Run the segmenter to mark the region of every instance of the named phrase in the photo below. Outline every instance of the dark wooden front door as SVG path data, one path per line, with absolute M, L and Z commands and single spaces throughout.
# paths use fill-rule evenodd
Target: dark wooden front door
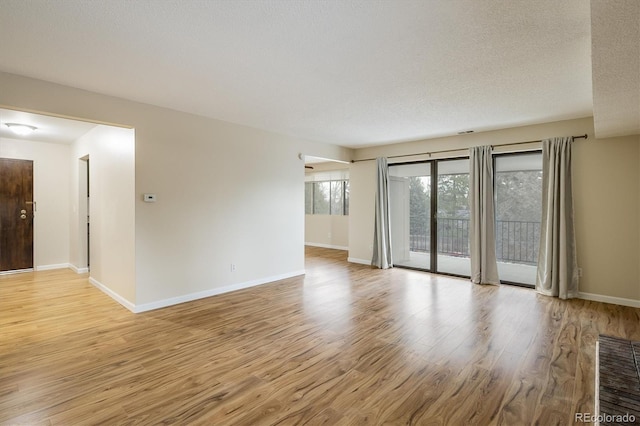
M 0 272 L 33 268 L 33 161 L 0 158 Z

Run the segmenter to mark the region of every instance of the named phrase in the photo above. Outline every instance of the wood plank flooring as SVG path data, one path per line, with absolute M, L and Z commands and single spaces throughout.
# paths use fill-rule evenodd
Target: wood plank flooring
M 130 424 L 282 425 L 433 424 L 544 424 L 573 424 L 576 413 L 594 413 L 595 342 L 599 333 L 640 341 L 640 310 L 583 300 L 562 301 L 538 295 L 533 290 L 506 286 L 477 286 L 465 280 L 400 269 L 382 271 L 346 262 L 346 252 L 308 247 L 305 276 L 136 315 L 129 312 L 88 283 L 87 276 L 63 270 L 0 276 L 0 424 L 59 425 Z

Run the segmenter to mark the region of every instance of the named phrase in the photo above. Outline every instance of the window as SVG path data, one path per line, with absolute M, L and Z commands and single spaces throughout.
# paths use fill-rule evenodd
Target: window
M 335 215 L 344 215 L 344 192 L 343 181 L 330 181 L 330 199 L 331 197 L 330 206 L 330 214 Z
M 349 180 L 331 180 L 329 181 L 305 182 L 305 214 L 326 215 L 348 215 L 349 211 Z
M 313 214 L 330 214 L 330 182 L 314 182 L 313 191 Z
M 520 154 L 505 154 L 495 156 L 495 178 L 496 250 L 499 274 L 501 281 L 534 286 L 536 277 L 538 249 L 540 238 L 540 226 L 542 211 L 542 154 L 537 152 Z
M 349 181 L 345 179 L 344 184 L 344 215 L 349 215 Z
M 305 214 L 313 214 L 313 182 L 305 182 Z

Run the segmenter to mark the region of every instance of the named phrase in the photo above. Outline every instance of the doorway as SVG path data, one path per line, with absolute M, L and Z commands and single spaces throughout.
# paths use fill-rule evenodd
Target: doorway
M 349 165 L 345 162 L 309 156 L 305 156 L 305 174 L 304 181 L 305 215 L 304 222 L 305 226 L 304 239 L 305 246 L 313 246 L 347 251 L 349 244 L 349 201 L 350 195 L 349 172 Z
M 33 239 L 34 216 L 35 206 L 33 198 L 33 161 L 12 159 L 0 158 L 0 272 L 9 272 L 29 270 L 33 269 L 34 246 Z
M 464 277 L 470 277 L 469 233 L 469 208 L 468 204 L 469 180 L 469 159 L 448 159 L 406 164 L 396 164 L 389 166 L 389 187 L 392 246 L 394 257 L 394 265 Z
M 91 239 L 90 234 L 90 168 L 89 156 L 87 155 L 78 160 L 78 195 L 79 245 L 80 260 L 79 265 L 83 267 L 78 269 L 82 272 L 89 272 L 90 264 L 90 243 Z

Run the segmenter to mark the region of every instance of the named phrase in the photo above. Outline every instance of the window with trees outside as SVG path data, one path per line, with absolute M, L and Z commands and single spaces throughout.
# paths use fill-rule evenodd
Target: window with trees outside
M 394 165 L 389 166 L 390 181 L 389 185 L 391 232 L 393 259 L 395 265 L 462 276 L 470 276 L 469 237 L 469 159 L 454 159 L 452 160 L 435 160 L 426 162 Z
M 392 248 L 395 265 L 461 276 L 470 276 L 469 231 L 469 159 L 452 159 L 393 165 L 389 167 L 390 182 L 389 187 Z M 502 282 L 530 286 L 535 284 L 540 230 L 542 195 L 542 154 L 538 152 L 494 155 L 494 173 L 496 228 L 496 249 L 499 277 Z
M 542 208 L 542 154 L 538 152 L 526 153 L 495 155 L 494 180 L 496 227 L 496 250 L 499 276 L 501 281 L 534 286 L 536 277 Z
M 328 181 L 323 181 L 305 182 L 305 214 L 312 215 L 349 215 L 349 180 L 330 180 Z
M 444 160 L 438 161 L 437 192 L 437 268 L 438 272 L 448 273 L 453 275 L 470 276 L 471 270 L 469 243 L 469 224 L 470 218 L 469 195 L 469 176 L 470 164 L 468 159 L 460 159 L 458 160 Z

